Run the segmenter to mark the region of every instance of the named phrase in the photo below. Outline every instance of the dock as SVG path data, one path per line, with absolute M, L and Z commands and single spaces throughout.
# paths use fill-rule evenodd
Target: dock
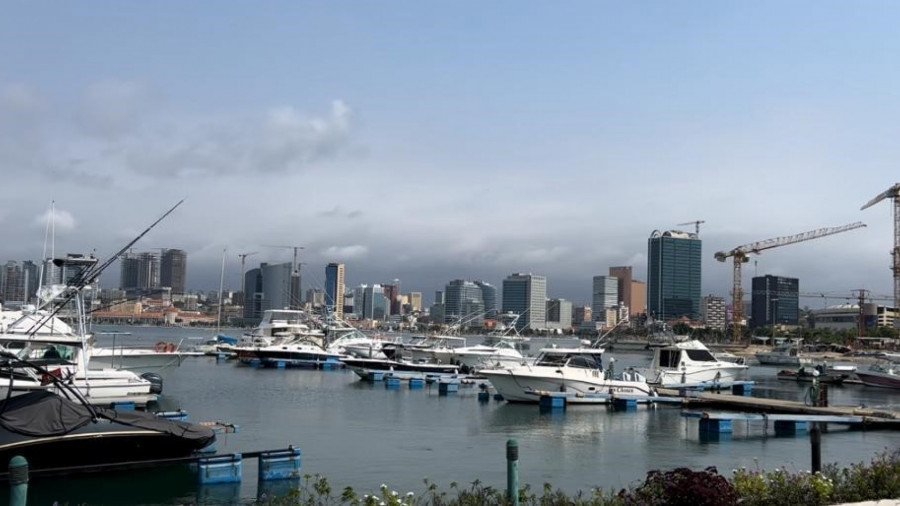
M 880 425 L 892 428 L 900 428 L 900 412 L 891 410 L 881 410 L 850 406 L 827 406 L 819 407 L 808 405 L 802 402 L 727 394 L 684 392 L 677 390 L 660 388 L 658 392 L 661 396 L 682 397 L 682 407 L 705 409 L 711 408 L 728 409 L 754 413 L 783 414 L 826 415 L 842 417 L 860 417 L 864 419 L 865 423 L 873 428 Z

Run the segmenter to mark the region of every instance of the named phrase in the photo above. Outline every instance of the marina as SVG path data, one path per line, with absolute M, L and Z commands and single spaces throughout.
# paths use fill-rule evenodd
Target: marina
M 503 446 L 510 437 L 520 441 L 520 482 L 534 485 L 548 481 L 568 492 L 597 486 L 620 488 L 641 479 L 648 470 L 687 466 L 698 468 L 714 465 L 723 471 L 742 466 L 809 468 L 809 440 L 801 433 L 787 438 L 773 431 L 774 418 L 766 429 L 760 421 L 734 420 L 733 432 L 716 440 L 700 434 L 697 419 L 684 416 L 677 403 L 618 410 L 579 405 L 564 411 L 542 411 L 534 405 L 510 403 L 495 398 L 493 392 L 480 402 L 482 380 L 459 381 L 455 390 L 442 393 L 438 381 L 423 384 L 367 382 L 348 369 L 325 370 L 257 368 L 211 357 L 191 357 L 171 372 L 157 408 L 165 410 L 186 409 L 195 420 L 227 420 L 241 426 L 241 431 L 219 435 L 217 451 L 225 454 L 244 453 L 294 444 L 303 451 L 301 474 L 322 474 L 335 486 L 352 486 L 358 490 L 377 490 L 383 482 L 398 490 L 421 491 L 423 477 L 441 485 L 478 480 L 501 487 L 504 482 Z M 254 466 L 244 466 L 242 485 L 198 485 L 195 471 L 184 474 L 176 468 L 131 471 L 115 478 L 136 485 L 170 475 L 152 494 L 154 503 L 219 502 L 254 497 L 261 490 Z M 752 381 L 752 394 L 761 398 L 690 391 L 691 411 L 736 413 L 734 406 L 718 408 L 702 399 L 729 398 L 729 402 L 761 402 L 798 408 L 809 386 L 776 380 L 772 368 L 750 367 L 747 381 Z M 894 431 L 831 431 L 823 436 L 823 461 L 847 464 L 865 459 L 893 443 Z M 56 491 L 64 491 L 69 502 L 110 502 L 106 496 L 83 485 L 95 478 L 53 478 L 51 488 L 39 477 L 32 482 L 32 499 L 38 504 L 62 499 Z M 871 412 L 888 411 L 893 397 L 889 390 L 850 385 L 829 388 L 830 405 L 866 405 Z M 162 334 L 169 341 L 188 333 L 186 329 L 134 328 L 131 344 L 152 343 Z M 648 353 L 615 353 L 618 370 L 647 363 Z M 131 496 L 122 491 L 118 504 L 132 504 Z M 663 397 L 679 397 L 678 391 L 660 392 Z M 838 416 L 867 416 L 842 410 Z M 766 443 L 776 436 L 779 444 Z M 368 455 L 361 460 L 349 456 Z

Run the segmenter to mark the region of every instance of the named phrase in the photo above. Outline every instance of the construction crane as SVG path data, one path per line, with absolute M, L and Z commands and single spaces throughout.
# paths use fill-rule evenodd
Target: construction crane
M 703 220 L 696 220 L 694 221 L 682 223 L 677 224 L 677 226 L 681 226 L 694 225 L 695 227 L 695 233 L 699 236 L 700 225 L 706 222 Z
M 759 254 L 764 250 L 784 246 L 848 231 L 867 226 L 860 221 L 847 225 L 829 228 L 823 228 L 790 236 L 784 236 L 739 246 L 729 251 L 721 251 L 714 254 L 716 260 L 723 262 L 729 257 L 733 257 L 734 266 L 733 271 L 733 318 L 732 329 L 734 342 L 740 341 L 741 335 L 741 327 L 743 319 L 743 295 L 741 277 L 741 264 L 749 261 L 748 254 Z
M 253 255 L 258 254 L 258 252 L 247 252 L 243 253 L 239 253 L 238 255 L 241 260 L 241 292 L 243 300 L 243 305 L 246 306 L 245 277 L 245 262 L 246 258 Z
M 860 210 L 864 210 L 888 198 L 893 199 L 893 209 L 894 225 L 892 258 L 893 284 L 894 307 L 896 308 L 900 302 L 900 183 L 897 183 L 862 206 Z
M 305 248 L 301 246 L 264 245 L 264 247 L 289 249 L 293 250 L 293 256 L 291 272 L 290 295 L 291 309 L 299 309 L 300 299 L 300 275 L 298 259 L 299 251 Z

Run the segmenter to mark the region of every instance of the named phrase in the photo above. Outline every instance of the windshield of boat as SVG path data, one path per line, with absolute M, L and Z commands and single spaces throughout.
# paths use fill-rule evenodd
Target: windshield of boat
M 709 361 L 713 362 L 717 361 L 715 357 L 707 350 L 699 349 L 690 349 L 685 351 L 690 359 L 694 361 L 704 362 Z
M 33 360 L 38 359 L 50 359 L 73 360 L 75 353 L 75 347 L 61 344 L 35 343 L 13 342 L 8 342 L 3 344 L 4 348 L 15 354 L 20 358 Z
M 602 370 L 602 364 L 601 355 L 589 353 L 569 352 L 564 353 L 550 352 L 546 352 L 537 358 L 535 366 L 551 366 L 556 367 L 563 366 L 581 368 Z

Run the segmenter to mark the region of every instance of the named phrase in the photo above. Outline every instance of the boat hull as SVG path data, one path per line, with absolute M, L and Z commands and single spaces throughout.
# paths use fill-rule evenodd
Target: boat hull
M 894 389 L 900 389 L 900 376 L 870 371 L 857 371 L 856 374 L 861 382 L 865 385 L 874 387 Z
M 726 382 L 735 381 L 748 367 L 743 365 L 721 362 L 717 362 L 715 366 L 703 369 L 681 371 L 667 369 L 656 371 L 650 370 L 645 373 L 648 378 L 656 378 L 649 382 L 664 387 L 676 387 L 680 384 L 689 383 L 716 382 Z
M 372 372 L 387 374 L 402 379 L 450 376 L 458 375 L 460 369 L 456 366 L 423 363 L 403 362 L 390 360 L 345 358 L 340 360 L 362 379 L 367 379 Z
M 90 369 L 115 369 L 131 371 L 138 375 L 150 372 L 158 374 L 164 377 L 166 372 L 171 368 L 180 366 L 185 356 L 178 352 L 171 352 L 155 353 L 150 350 L 146 350 L 150 353 L 130 354 L 92 354 L 88 362 Z
M 652 387 L 644 381 L 629 381 L 605 379 L 602 373 L 596 370 L 568 371 L 563 374 L 557 373 L 558 368 L 548 367 L 525 367 L 514 369 L 480 371 L 480 374 L 486 377 L 497 391 L 506 401 L 522 403 L 539 403 L 539 392 L 572 392 L 576 394 L 616 394 L 637 397 L 654 395 Z

